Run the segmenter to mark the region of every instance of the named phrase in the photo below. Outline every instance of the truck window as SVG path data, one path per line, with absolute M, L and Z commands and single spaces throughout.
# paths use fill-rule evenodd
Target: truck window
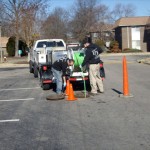
M 47 47 L 55 47 L 55 42 L 53 41 L 49 42 L 47 42 Z
M 50 42 L 47 42 L 47 47 L 64 47 L 64 45 L 62 41 L 54 41 Z
M 37 47 L 38 48 L 43 48 L 44 45 L 47 45 L 47 42 L 45 41 L 41 41 L 43 42 L 38 42 Z
M 62 41 L 40 41 L 42 42 L 38 42 L 37 47 L 38 48 L 42 48 L 45 44 L 46 46 L 47 47 L 64 47 L 64 45 Z
M 60 47 L 64 47 L 64 45 L 62 41 L 58 41 L 60 42 L 57 42 L 57 46 Z

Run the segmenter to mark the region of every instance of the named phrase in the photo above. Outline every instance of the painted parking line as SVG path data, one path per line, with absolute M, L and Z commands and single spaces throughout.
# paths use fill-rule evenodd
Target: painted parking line
M 19 122 L 21 120 L 19 119 L 12 119 L 10 120 L 0 120 L 0 123 L 9 122 Z
M 42 87 L 34 87 L 32 88 L 20 88 L 8 89 L 0 89 L 0 91 L 7 91 L 20 90 L 24 90 L 37 89 L 38 89 Z
M 4 102 L 5 100 L 5 102 L 16 101 L 30 101 L 36 99 L 34 98 L 29 98 L 25 99 L 14 99 L 4 100 L 0 100 L 0 102 Z

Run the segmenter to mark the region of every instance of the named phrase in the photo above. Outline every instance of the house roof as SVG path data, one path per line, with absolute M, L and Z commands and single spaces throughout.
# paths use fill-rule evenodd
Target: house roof
M 122 26 L 139 26 L 146 25 L 148 21 L 149 17 L 150 16 L 144 16 L 142 17 L 125 17 L 121 18 L 115 22 L 115 24 L 114 28 L 116 28 Z
M 112 31 L 113 25 L 111 24 L 98 23 L 94 24 L 92 27 L 91 25 L 90 32 L 94 32 L 105 31 Z

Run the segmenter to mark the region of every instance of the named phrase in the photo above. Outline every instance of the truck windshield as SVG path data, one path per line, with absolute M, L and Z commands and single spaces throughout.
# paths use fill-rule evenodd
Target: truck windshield
M 45 44 L 47 48 L 48 47 L 64 47 L 64 45 L 62 41 L 41 41 L 43 42 L 38 42 L 37 47 L 37 48 L 41 48 L 44 47 Z

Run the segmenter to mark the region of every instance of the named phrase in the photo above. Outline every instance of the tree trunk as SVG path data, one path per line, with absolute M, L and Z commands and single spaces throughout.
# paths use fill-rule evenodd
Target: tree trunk
M 15 57 L 16 57 L 20 56 L 18 54 L 18 50 L 19 40 L 18 35 L 16 35 L 15 42 Z
M 15 45 L 15 57 L 18 57 L 19 56 L 18 52 L 19 38 L 19 19 L 18 12 L 16 12 L 16 32 Z

